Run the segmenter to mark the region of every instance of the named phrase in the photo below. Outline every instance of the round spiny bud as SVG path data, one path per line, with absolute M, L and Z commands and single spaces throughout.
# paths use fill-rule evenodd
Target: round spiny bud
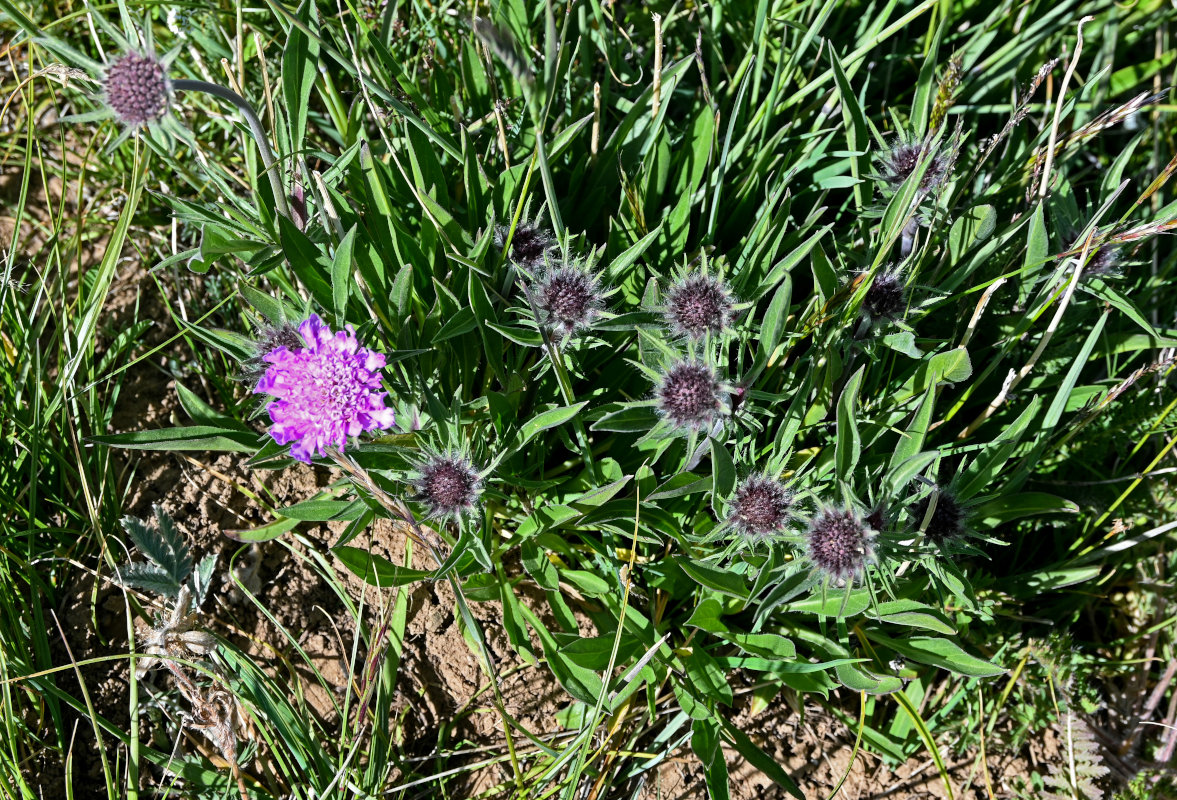
M 785 529 L 790 517 L 789 513 L 793 498 L 791 493 L 777 480 L 761 475 L 752 475 L 745 479 L 736 489 L 730 508 L 729 522 L 744 535 L 752 539 L 766 537 Z
M 532 223 L 522 222 L 516 227 L 507 255 L 510 260 L 534 272 L 544 267 L 545 259 L 554 248 L 554 240 L 547 231 Z M 502 249 L 510 232 L 510 226 L 500 225 L 495 228 L 495 243 L 498 248 Z
M 720 407 L 720 385 L 712 369 L 703 363 L 682 361 L 675 364 L 664 374 L 656 392 L 659 410 L 676 426 L 698 429 L 710 425 Z
M 927 538 L 938 544 L 960 537 L 964 533 L 966 513 L 955 497 L 946 491 L 940 491 L 935 507 L 924 531 Z M 917 529 L 922 526 L 927 513 L 932 496 L 930 495 L 916 506 L 915 515 L 915 525 Z
M 457 454 L 444 454 L 432 457 L 420 467 L 421 476 L 415 483 L 419 499 L 427 506 L 429 517 L 459 517 L 473 510 L 481 492 L 481 480 L 469 461 Z
M 257 331 L 253 343 L 253 355 L 243 362 L 240 378 L 255 384 L 264 376 L 270 365 L 265 359 L 266 356 L 283 347 L 293 352 L 308 347 L 296 325 L 284 321 L 276 325 L 263 324 Z
M 881 178 L 891 190 L 896 190 L 917 169 L 923 150 L 923 144 L 919 142 L 899 142 L 881 157 Z M 932 157 L 925 171 L 919 187 L 922 191 L 926 192 L 939 185 L 945 176 L 948 164 L 944 154 L 936 153 Z
M 560 336 L 567 336 L 589 326 L 597 314 L 602 301 L 599 283 L 596 277 L 576 266 L 562 266 L 549 271 L 531 290 L 532 299 L 540 315 L 539 323 Z
M 903 311 L 906 305 L 903 280 L 898 272 L 881 272 L 875 276 L 865 295 L 862 307 L 873 319 L 882 317 L 891 318 Z
M 668 292 L 665 313 L 666 320 L 673 332 L 679 335 L 694 339 L 700 338 L 708 332 L 720 333 L 731 323 L 733 303 L 728 291 L 722 283 L 706 275 L 697 275 L 685 279 L 672 286 Z
M 106 102 L 118 120 L 129 126 L 141 126 L 158 120 L 164 116 L 168 110 L 170 85 L 162 63 L 153 56 L 127 53 L 108 67 L 104 86 Z
M 851 581 L 862 572 L 872 554 L 871 545 L 872 533 L 853 511 L 828 509 L 822 511 L 812 520 L 806 533 L 808 557 L 817 569 L 839 582 Z

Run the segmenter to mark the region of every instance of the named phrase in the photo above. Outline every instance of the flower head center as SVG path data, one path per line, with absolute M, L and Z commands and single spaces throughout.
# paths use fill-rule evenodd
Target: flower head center
M 305 364 L 305 382 L 299 383 L 294 394 L 308 406 L 325 415 L 350 419 L 358 403 L 368 392 L 368 375 L 353 359 L 331 351 L 312 353 Z
M 853 512 L 848 510 L 824 510 L 812 521 L 808 533 L 808 554 L 813 563 L 821 570 L 836 579 L 841 580 L 854 577 L 861 571 L 870 555 L 870 536 L 863 524 Z
M 754 536 L 763 536 L 777 532 L 784 528 L 788 521 L 792 497 L 786 488 L 777 481 L 761 476 L 754 476 L 747 479 L 737 488 L 732 506 L 732 521 L 739 530 Z
M 667 297 L 667 314 L 672 327 L 692 338 L 697 338 L 709 331 L 717 333 L 726 327 L 730 319 L 732 308 L 731 300 L 723 286 L 715 280 L 705 276 L 695 276 L 672 288 Z
M 700 427 L 709 424 L 719 406 L 720 386 L 712 370 L 701 362 L 681 362 L 670 369 L 664 377 L 657 394 L 660 408 L 672 422 L 679 426 Z
M 564 325 L 574 325 L 584 320 L 587 311 L 592 303 L 593 297 L 589 280 L 581 273 L 570 271 L 562 271 L 552 276 L 542 287 L 540 305 L 549 314 L 552 319 Z
M 136 126 L 144 125 L 158 120 L 166 114 L 168 106 L 169 82 L 162 63 L 153 56 L 127 53 L 107 68 L 105 87 L 106 102 L 120 121 L 127 125 Z

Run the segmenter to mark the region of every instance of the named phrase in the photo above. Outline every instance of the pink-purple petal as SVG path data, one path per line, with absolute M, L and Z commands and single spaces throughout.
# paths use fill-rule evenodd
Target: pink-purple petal
M 268 408 L 273 425 L 270 432 L 277 444 L 291 444 L 291 457 L 308 462 L 314 455 L 324 455 L 328 446 L 344 447 L 349 436 L 357 436 L 366 431 L 388 429 L 395 425 L 394 411 L 386 406 L 379 371 L 385 364 L 384 356 L 360 345 L 351 325 L 335 334 L 317 315 L 312 315 L 298 327 L 307 347 L 293 350 L 281 346 L 263 357 L 270 365 L 254 392 L 273 396 Z

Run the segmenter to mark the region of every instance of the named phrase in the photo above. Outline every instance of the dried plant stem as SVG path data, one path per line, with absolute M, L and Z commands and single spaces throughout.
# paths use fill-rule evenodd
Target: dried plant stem
M 1027 376 L 1037 363 L 1055 333 L 1079 283 L 1091 246 L 1091 237 L 1089 236 L 1065 290 L 1055 314 L 1041 338 L 1038 345 L 1025 365 L 1017 372 L 1011 370 L 1003 384 L 1002 388 L 996 397 L 958 437 L 962 439 L 966 438 L 995 413 L 1005 401 L 1012 390 Z
M 988 797 L 993 800 L 995 796 L 987 760 L 987 756 L 986 739 L 984 726 L 979 726 L 980 740 L 980 751 L 979 756 L 982 773 Z M 977 688 L 979 707 L 983 714 L 984 704 L 982 690 L 979 685 Z
M 264 91 L 266 108 L 266 116 L 272 126 L 276 118 L 274 109 L 273 98 L 269 79 L 268 64 L 264 54 L 262 34 L 254 31 L 254 44 L 258 59 L 262 72 L 262 83 Z
M 1083 44 L 1082 28 L 1084 24 L 1092 20 L 1092 16 L 1085 16 L 1079 20 L 1077 28 L 1077 37 L 1075 49 L 1060 86 L 1053 120 L 1050 131 L 1046 154 L 1038 196 L 1040 200 L 1046 197 L 1049 186 L 1050 176 L 1062 110 L 1065 100 L 1067 87 L 1076 68 Z
M 654 58 L 654 71 L 652 93 L 652 117 L 656 118 L 659 114 L 661 102 L 663 50 L 662 17 L 659 13 L 653 13 L 655 43 Z
M 270 182 L 276 208 L 279 214 L 289 219 L 290 215 L 279 169 L 269 144 L 266 132 L 251 104 L 240 95 L 233 91 L 217 84 L 199 80 L 179 79 L 172 82 L 173 88 L 177 91 L 196 91 L 206 93 L 227 101 L 235 106 L 247 123 L 258 148 L 264 169 Z
M 959 348 L 966 348 L 975 331 L 980 318 L 988 304 L 993 294 L 1006 282 L 1006 278 L 999 278 L 984 291 L 975 309 L 960 343 Z
M 590 157 L 594 162 L 598 156 L 600 137 L 601 109 L 601 92 L 600 83 L 596 82 L 593 89 L 594 99 L 593 120 L 591 134 L 590 153 Z

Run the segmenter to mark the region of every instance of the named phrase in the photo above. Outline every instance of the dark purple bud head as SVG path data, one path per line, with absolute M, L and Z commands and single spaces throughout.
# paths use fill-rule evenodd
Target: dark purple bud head
M 679 335 L 694 339 L 700 338 L 709 332 L 720 333 L 729 326 L 732 318 L 733 304 L 730 294 L 722 283 L 708 275 L 696 275 L 684 279 L 672 286 L 668 292 L 665 313 L 666 320 L 672 331 Z
M 710 425 L 721 406 L 720 385 L 713 370 L 703 363 L 683 361 L 675 364 L 664 374 L 656 391 L 658 408 L 675 426 L 699 429 Z
M 844 582 L 852 580 L 862 573 L 872 554 L 871 543 L 873 533 L 861 519 L 851 510 L 825 509 L 812 520 L 806 533 L 808 557 L 816 568 L 838 582 Z
M 142 55 L 132 52 L 125 54 L 107 67 L 104 87 L 106 102 L 121 123 L 134 127 L 145 125 L 159 120 L 168 112 L 170 84 L 162 62 L 150 55 Z
M 430 517 L 459 517 L 475 509 L 481 490 L 481 480 L 469 460 L 455 454 L 433 456 L 420 468 L 421 476 L 416 482 L 419 498 L 426 506 Z
M 521 222 L 516 228 L 512 238 L 508 255 L 509 259 L 533 272 L 537 271 L 545 265 L 545 258 L 553 250 L 555 243 L 549 232 L 533 223 Z M 510 226 L 500 225 L 495 229 L 495 245 L 501 249 L 506 243 L 510 230 Z
M 540 315 L 539 322 L 557 335 L 566 336 L 588 327 L 597 314 L 603 300 L 598 278 L 576 265 L 566 265 L 548 271 L 538 283 L 531 288 L 532 299 Z
M 1101 245 L 1090 256 L 1086 267 L 1083 273 L 1083 277 L 1107 277 L 1119 274 L 1120 256 L 1118 249 L 1110 245 Z
M 924 531 L 927 538 L 939 545 L 949 540 L 958 538 L 963 535 L 965 528 L 966 513 L 956 498 L 948 492 L 942 490 L 939 494 L 935 507 Z M 917 529 L 922 525 L 931 501 L 931 494 L 916 506 L 914 523 Z
M 899 142 L 883 155 L 880 162 L 881 173 L 880 177 L 891 190 L 896 190 L 916 169 L 923 154 L 923 144 L 919 142 Z M 944 179 L 948 164 L 944 154 L 938 152 L 932 156 L 918 188 L 926 192 L 939 185 Z
M 864 298 L 862 308 L 873 318 L 892 318 L 903 312 L 906 306 L 906 300 L 903 280 L 900 274 L 896 272 L 885 271 L 876 274 Z
M 758 539 L 778 533 L 786 527 L 789 521 L 793 495 L 779 481 L 762 475 L 752 475 L 745 479 L 736 489 L 730 508 L 729 521 L 743 535 L 751 539 Z
M 252 345 L 254 354 L 244 362 L 240 378 L 255 385 L 265 374 L 270 365 L 265 359 L 266 356 L 284 347 L 291 352 L 308 347 L 297 326 L 288 322 L 284 321 L 276 325 L 264 324 L 256 331 Z

